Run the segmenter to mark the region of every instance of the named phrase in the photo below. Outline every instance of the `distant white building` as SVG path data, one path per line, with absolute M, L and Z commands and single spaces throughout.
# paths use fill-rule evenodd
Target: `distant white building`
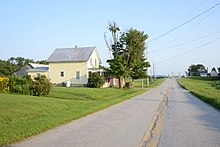
M 218 75 L 219 74 L 215 71 L 213 69 L 210 73 L 210 76 L 213 77 L 217 77 Z
M 205 77 L 207 77 L 207 71 L 204 69 L 199 69 L 198 72 L 198 76 Z

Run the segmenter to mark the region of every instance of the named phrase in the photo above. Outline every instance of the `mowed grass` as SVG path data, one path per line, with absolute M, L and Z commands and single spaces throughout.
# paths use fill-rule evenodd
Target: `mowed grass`
M 40 97 L 20 95 L 8 94 L 0 94 L 0 145 L 6 145 L 11 144 L 24 139 L 28 137 L 33 135 L 38 134 L 44 131 L 79 118 L 107 107 L 125 100 L 132 97 L 140 94 L 146 91 L 147 89 L 136 88 L 133 90 L 126 90 L 114 88 L 96 89 L 91 88 L 59 87 L 54 87 L 50 93 L 47 97 Z M 152 87 L 158 86 L 161 82 L 155 82 Z
M 190 91 L 190 92 L 198 97 L 204 101 L 210 104 L 218 109 L 220 109 L 220 90 L 213 86 L 212 85 L 213 80 L 207 78 L 203 80 L 198 78 L 186 78 L 182 79 L 178 79 L 179 84 L 186 89 Z
M 151 86 L 150 84 L 150 88 L 154 88 L 158 85 L 159 85 L 166 80 L 164 79 L 166 78 L 161 78 L 151 81 L 153 82 Z M 136 81 L 135 79 L 134 86 L 136 88 L 141 88 L 142 86 L 142 79 L 137 79 Z M 147 87 L 147 80 L 145 79 L 143 79 L 143 87 Z M 149 81 L 150 82 L 151 82 L 150 78 Z

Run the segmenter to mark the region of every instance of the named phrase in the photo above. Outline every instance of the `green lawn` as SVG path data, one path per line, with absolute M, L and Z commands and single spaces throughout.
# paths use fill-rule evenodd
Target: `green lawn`
M 61 125 L 81 117 L 102 109 L 137 95 L 143 93 L 148 89 L 135 88 L 134 90 L 125 90 L 114 88 L 104 88 L 100 89 L 96 88 L 94 89 L 90 88 L 58 87 L 54 87 L 50 93 L 47 97 L 40 97 L 20 95 L 10 94 L 0 94 L 0 145 L 7 145 L 21 140 L 35 134 L 38 134 L 53 127 Z M 163 80 L 159 80 L 154 83 L 150 86 L 154 87 L 160 84 Z
M 186 78 L 182 79 L 178 79 L 179 84 L 183 87 L 188 90 L 195 95 L 204 101 L 210 104 L 219 109 L 220 109 L 220 90 L 213 86 L 212 85 L 213 82 L 220 81 L 218 80 L 214 80 L 210 78 Z
M 151 88 L 156 87 L 156 86 L 161 84 L 165 79 L 166 78 L 159 78 L 161 79 L 157 79 L 152 81 L 149 79 L 149 82 L 153 82 L 151 86 L 150 85 Z M 142 86 L 142 79 L 137 79 L 137 81 L 136 79 L 134 83 L 136 84 L 134 84 L 135 88 L 141 88 Z M 145 79 L 143 79 L 143 87 L 147 87 L 147 80 Z M 126 80 L 129 81 L 129 80 L 130 79 Z

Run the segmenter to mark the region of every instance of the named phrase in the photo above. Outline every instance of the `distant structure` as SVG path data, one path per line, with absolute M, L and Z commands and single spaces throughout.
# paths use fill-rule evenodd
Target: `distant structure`
M 218 77 L 219 75 L 215 69 L 216 68 L 212 68 L 212 70 L 208 75 L 211 77 Z
M 207 70 L 203 69 L 199 69 L 197 72 L 197 76 L 206 77 L 207 77 L 208 73 L 207 75 Z
M 47 71 L 48 73 L 49 67 L 48 65 L 33 63 L 29 63 L 25 65 L 18 70 L 15 71 L 10 74 L 12 75 L 16 75 L 20 77 L 22 77 L 28 75 L 28 71 L 29 72 L 31 73 L 34 69 L 36 72 L 36 70 L 40 71 L 40 69 L 43 69 Z

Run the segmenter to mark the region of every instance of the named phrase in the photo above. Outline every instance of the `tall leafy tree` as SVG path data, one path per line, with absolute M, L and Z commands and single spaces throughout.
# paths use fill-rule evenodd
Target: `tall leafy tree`
M 10 73 L 17 69 L 17 65 L 13 63 L 12 63 L 9 61 L 4 60 L 0 60 L 0 75 L 6 75 L 4 76 L 9 75 L 10 75 Z
M 189 75 L 192 76 L 196 76 L 197 71 L 200 69 L 205 69 L 205 66 L 201 64 L 195 64 L 197 65 L 193 64 L 189 66 L 188 71 Z
M 49 63 L 45 60 L 42 60 L 35 62 L 39 64 L 44 64 L 48 65 Z
M 120 30 L 116 24 L 115 22 L 111 24 L 110 23 L 108 28 L 111 33 L 112 37 L 111 42 L 107 42 L 106 35 L 105 37 L 106 43 L 109 49 L 113 56 L 113 59 L 107 60 L 110 66 L 109 69 L 110 74 L 114 77 L 118 78 L 119 80 L 119 87 L 123 88 L 125 81 L 125 77 L 129 76 L 133 79 L 135 79 L 142 78 L 146 76 L 147 67 L 151 66 L 146 61 L 146 60 L 144 56 L 145 46 L 145 40 L 149 37 L 143 32 L 139 31 L 136 29 L 131 29 L 126 32 L 119 32 Z
M 121 89 L 124 85 L 124 77 L 125 77 L 127 72 L 126 71 L 126 64 L 124 58 L 122 54 L 123 46 L 123 44 L 120 39 L 122 35 L 120 33 L 120 29 L 115 22 L 111 22 L 113 23 L 109 23 L 108 28 L 108 29 L 111 33 L 111 40 L 108 42 L 106 38 L 106 36 L 104 36 L 105 38 L 105 40 L 111 55 L 113 55 L 113 59 L 107 60 L 110 66 L 109 69 L 110 74 L 114 77 L 118 78 L 119 80 L 119 86 Z
M 125 48 L 125 57 L 127 61 L 128 71 L 129 76 L 134 80 L 134 79 L 138 79 L 146 77 L 147 73 L 147 67 L 151 67 L 150 66 L 149 62 L 146 61 L 145 55 L 144 53 L 146 49 L 145 42 L 148 37 L 149 36 L 142 31 L 139 31 L 136 29 L 131 28 L 128 32 L 123 35 L 125 36 L 123 36 L 126 47 Z

